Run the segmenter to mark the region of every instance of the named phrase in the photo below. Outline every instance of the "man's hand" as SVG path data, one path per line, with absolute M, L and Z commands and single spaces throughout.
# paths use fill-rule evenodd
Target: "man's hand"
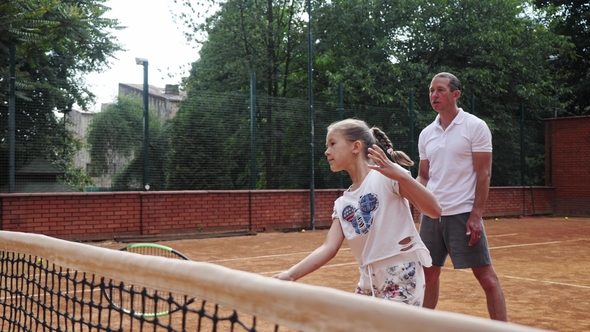
M 467 220 L 466 229 L 466 235 L 471 237 L 469 242 L 468 245 L 471 246 L 478 242 L 481 237 L 482 233 L 483 225 L 483 220 L 480 218 L 472 216 L 471 215 L 468 221 Z

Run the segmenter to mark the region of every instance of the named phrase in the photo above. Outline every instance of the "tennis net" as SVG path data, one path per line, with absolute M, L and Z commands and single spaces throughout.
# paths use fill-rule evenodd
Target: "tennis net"
M 540 331 L 529 327 L 459 314 L 418 308 L 323 287 L 282 281 L 209 263 L 173 259 L 137 254 L 66 241 L 35 234 L 0 231 L 0 330 L 5 331 L 360 331 L 386 331 L 399 330 L 428 331 Z

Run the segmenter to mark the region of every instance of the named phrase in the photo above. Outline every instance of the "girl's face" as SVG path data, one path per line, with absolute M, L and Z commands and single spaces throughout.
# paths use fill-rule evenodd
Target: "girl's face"
M 348 165 L 352 162 L 353 150 L 353 143 L 346 140 L 339 130 L 331 130 L 327 132 L 326 143 L 326 149 L 325 154 L 328 160 L 330 167 L 333 172 L 337 172 L 342 170 L 346 170 Z

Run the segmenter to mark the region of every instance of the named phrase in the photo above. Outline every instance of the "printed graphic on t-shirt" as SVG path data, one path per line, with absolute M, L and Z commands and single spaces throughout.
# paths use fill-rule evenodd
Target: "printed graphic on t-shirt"
M 369 193 L 360 197 L 358 203 L 360 207 L 356 208 L 352 205 L 345 206 L 342 213 L 342 218 L 348 221 L 355 230 L 356 234 L 366 234 L 368 233 L 373 222 L 374 215 L 374 211 L 379 207 L 379 203 L 377 195 L 372 193 Z

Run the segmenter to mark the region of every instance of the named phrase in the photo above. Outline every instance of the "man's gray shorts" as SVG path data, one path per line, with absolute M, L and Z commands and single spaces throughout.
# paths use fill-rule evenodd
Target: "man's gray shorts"
M 482 221 L 482 235 L 478 242 L 471 246 L 468 245 L 471 237 L 466 235 L 466 224 L 469 217 L 470 213 L 465 213 L 461 214 L 448 216 L 442 216 L 440 220 L 431 218 L 422 214 L 420 220 L 420 235 L 422 240 L 429 250 L 432 258 L 432 264 L 435 266 L 443 266 L 448 255 L 450 255 L 452 263 L 455 269 L 472 268 L 491 264 L 491 259 L 484 227 Z

